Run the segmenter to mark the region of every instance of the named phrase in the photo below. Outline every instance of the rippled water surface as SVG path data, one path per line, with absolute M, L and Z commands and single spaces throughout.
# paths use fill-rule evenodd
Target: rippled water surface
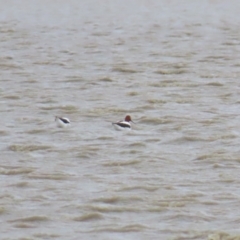
M 172 239 L 206 239 L 211 240 L 240 239 L 239 223 L 240 191 L 239 165 L 240 161 L 240 119 L 239 115 L 240 71 L 240 37 L 239 33 L 240 19 L 240 1 L 189 1 L 185 0 L 139 1 L 135 0 L 127 1 L 114 0 L 66 1 L 10 1 L 0 1 L 1 10 L 0 19 L 0 111 L 1 115 L 0 138 L 1 157 L 0 162 L 0 239 L 56 239 L 60 240 L 95 239 Z M 135 122 L 132 131 L 120 132 L 113 129 L 111 122 L 123 119 L 129 113 Z M 58 128 L 54 120 L 56 115 L 68 117 L 72 122 L 70 128 Z

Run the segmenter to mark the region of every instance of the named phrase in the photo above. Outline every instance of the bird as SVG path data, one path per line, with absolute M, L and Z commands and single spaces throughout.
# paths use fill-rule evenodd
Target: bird
M 132 120 L 130 115 L 127 115 L 125 118 L 125 120 L 116 122 L 113 122 L 112 124 L 116 130 L 122 130 L 124 129 L 131 130 L 131 122 L 134 123 Z
M 69 119 L 65 117 L 61 117 L 55 116 L 55 121 L 57 122 L 57 126 L 60 127 L 65 128 L 63 127 L 67 127 L 71 125 L 70 122 L 70 120 Z

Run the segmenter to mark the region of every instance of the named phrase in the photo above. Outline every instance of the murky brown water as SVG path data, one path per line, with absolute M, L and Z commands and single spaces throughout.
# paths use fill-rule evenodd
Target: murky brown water
M 0 195 L 1 239 L 112 239 L 206 239 L 211 240 L 240 239 L 240 189 L 239 166 L 240 162 L 239 97 L 240 87 L 240 36 L 239 32 L 240 18 L 240 1 L 119 1 L 30 1 L 17 1 L 1 1 L 0 28 L 0 96 L 1 128 Z M 112 129 L 111 122 L 122 119 L 126 114 L 130 114 L 136 123 L 131 132 L 119 132 Z M 68 117 L 72 122 L 71 128 L 63 129 L 56 127 L 54 120 L 56 115 Z

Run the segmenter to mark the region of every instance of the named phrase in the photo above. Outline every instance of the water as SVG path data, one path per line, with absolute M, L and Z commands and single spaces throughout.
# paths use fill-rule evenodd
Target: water
M 239 66 L 240 38 L 238 32 L 240 22 L 238 1 L 170 1 L 73 1 L 31 1 L 23 0 L 18 2 L 12 1 L 0 1 L 2 8 L 0 18 L 1 48 L 0 65 L 1 158 L 0 167 L 0 193 L 1 239 L 206 239 L 211 240 L 226 239 L 240 239 L 238 210 L 240 206 L 239 177 L 239 91 Z M 123 119 L 129 113 L 136 123 L 131 132 L 120 132 L 113 129 L 111 122 Z M 54 120 L 56 115 L 68 117 L 72 123 L 70 128 L 57 128 Z

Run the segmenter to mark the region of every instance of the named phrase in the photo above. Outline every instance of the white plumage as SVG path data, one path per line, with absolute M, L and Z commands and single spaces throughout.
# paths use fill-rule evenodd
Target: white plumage
M 116 130 L 131 130 L 131 122 L 134 122 L 130 119 L 132 118 L 128 115 L 124 118 L 126 119 L 123 121 L 116 122 L 112 123 L 112 124 Z
M 60 127 L 67 127 L 71 125 L 70 120 L 68 118 L 64 117 L 57 117 L 56 115 L 55 120 L 57 122 L 57 126 Z

